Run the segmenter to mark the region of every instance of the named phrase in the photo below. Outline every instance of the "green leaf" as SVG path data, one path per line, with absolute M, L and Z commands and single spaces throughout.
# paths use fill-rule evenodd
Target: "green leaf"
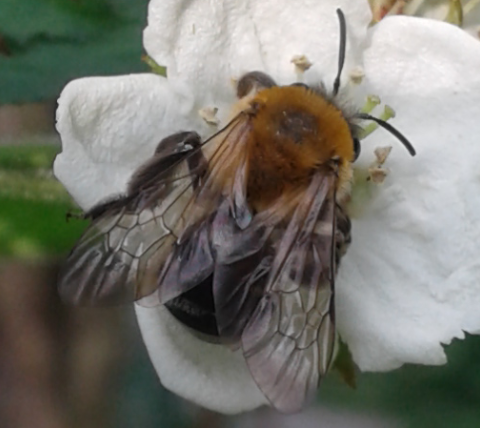
M 141 61 L 142 50 L 141 39 L 141 28 L 133 24 L 129 24 L 118 30 L 114 30 L 92 41 L 75 43 L 69 42 L 39 42 L 35 47 L 13 58 L 0 57 L 0 103 L 13 103 L 42 100 L 56 98 L 67 82 L 73 79 L 85 76 L 98 75 L 109 75 L 148 71 L 148 67 Z
M 167 68 L 164 66 L 159 65 L 153 58 L 146 54 L 142 56 L 142 61 L 149 66 L 150 69 L 152 73 L 165 77 L 167 76 Z
M 43 146 L 0 146 L 0 257 L 11 257 L 32 258 L 64 254 L 71 248 L 76 240 L 87 225 L 85 221 L 66 221 L 66 213 L 74 207 L 72 200 L 63 187 L 53 176 L 51 168 L 54 157 L 59 150 L 59 146 L 49 145 Z
M 149 0 L 138 0 L 134 1 L 130 0 L 109 0 L 109 2 L 117 14 L 120 16 L 140 22 L 146 23 L 147 19 L 147 8 Z
M 35 101 L 56 98 L 65 84 L 70 80 L 87 75 L 109 75 L 146 71 L 149 69 L 141 62 L 142 48 L 142 30 L 145 25 L 147 9 L 147 0 L 132 1 L 118 0 L 0 0 L 0 103 L 15 103 Z
M 445 428 L 455 427 L 476 428 L 480 419 L 480 352 L 480 337 L 467 335 L 466 340 L 454 340 L 452 344 L 446 347 L 448 358 L 448 364 L 434 367 L 426 366 L 406 365 L 399 369 L 384 373 L 359 373 L 357 381 L 357 389 L 353 390 L 340 385 L 337 377 L 330 375 L 319 389 L 323 405 L 332 405 L 343 410 L 347 408 L 367 415 L 373 412 L 380 416 L 394 418 L 398 423 L 393 426 Z
M 58 145 L 50 144 L 36 145 L 32 146 L 28 145 L 0 146 L 0 170 L 6 171 L 9 170 L 18 170 L 23 172 L 42 169 L 51 169 L 56 154 L 60 151 L 60 147 Z
M 69 251 L 88 223 L 82 221 L 66 221 L 65 214 L 72 205 L 67 202 L 49 201 L 0 196 L 0 256 L 7 257 L 35 258 L 40 257 L 65 254 Z
M 112 4 L 104 0 L 78 0 L 74 1 L 68 0 L 0 0 L 0 33 L 14 40 L 20 44 L 26 43 L 29 39 L 42 35 L 51 38 L 59 38 L 77 40 L 82 40 L 88 36 L 102 31 L 102 27 L 114 25 L 118 17 Z
M 339 341 L 338 346 L 338 350 L 337 355 L 332 367 L 333 370 L 337 371 L 343 381 L 349 386 L 354 389 L 356 388 L 356 367 L 349 349 L 347 345 L 340 340 Z

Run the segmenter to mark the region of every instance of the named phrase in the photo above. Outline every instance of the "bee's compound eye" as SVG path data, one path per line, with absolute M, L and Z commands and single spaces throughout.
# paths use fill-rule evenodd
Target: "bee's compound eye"
M 358 138 L 353 138 L 354 159 L 355 162 L 357 160 L 359 156 L 361 151 L 361 147 L 360 142 Z
M 271 77 L 266 74 L 262 72 L 257 71 L 253 71 L 248 73 L 241 77 L 237 84 L 237 96 L 239 99 L 245 97 L 253 92 L 257 92 L 263 89 L 270 88 L 276 86 L 275 81 Z

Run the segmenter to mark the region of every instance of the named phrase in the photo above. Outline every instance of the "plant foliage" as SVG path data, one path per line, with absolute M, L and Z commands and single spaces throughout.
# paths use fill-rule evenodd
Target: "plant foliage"
M 142 49 L 142 31 L 146 21 L 147 7 L 148 0 L 129 1 L 125 0 L 1 0 L 0 5 L 0 103 L 15 103 L 53 99 L 58 96 L 62 88 L 69 80 L 88 75 L 108 75 L 144 71 L 148 71 L 148 67 L 141 61 Z

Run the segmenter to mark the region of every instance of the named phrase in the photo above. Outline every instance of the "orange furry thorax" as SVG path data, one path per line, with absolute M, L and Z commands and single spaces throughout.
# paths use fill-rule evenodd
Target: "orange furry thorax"
M 246 141 L 247 159 L 247 193 L 250 204 L 258 211 L 265 209 L 281 196 L 297 194 L 306 188 L 313 174 L 320 169 L 329 167 L 332 160 L 336 160 L 339 170 L 339 180 L 338 187 L 344 187 L 350 176 L 350 164 L 354 157 L 351 133 L 348 123 L 339 109 L 313 90 L 299 86 L 285 86 L 265 89 L 250 98 L 249 103 L 251 111 L 251 130 Z

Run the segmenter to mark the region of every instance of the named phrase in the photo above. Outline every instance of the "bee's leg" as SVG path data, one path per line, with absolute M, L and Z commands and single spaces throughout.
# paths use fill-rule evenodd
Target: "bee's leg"
M 201 176 L 200 169 L 205 170 L 206 168 L 207 162 L 201 150 L 197 150 L 201 145 L 202 140 L 199 134 L 193 131 L 183 131 L 171 135 L 161 140 L 155 151 L 155 155 L 164 158 L 175 158 L 182 153 L 192 152 L 186 159 L 191 173 L 195 178 L 193 184 L 196 189 L 200 183 L 200 178 Z
M 262 72 L 258 71 L 254 71 L 244 74 L 239 80 L 237 84 L 237 97 L 240 99 L 252 93 L 255 93 L 263 89 L 272 87 L 277 86 L 276 82 L 272 78 L 266 74 Z
M 73 209 L 69 209 L 67 212 L 66 211 L 65 218 L 67 222 L 71 219 L 78 219 L 82 220 L 85 219 L 85 214 L 80 212 L 74 212 Z
M 165 157 L 174 154 L 186 152 L 200 146 L 201 142 L 201 138 L 199 134 L 193 131 L 183 131 L 171 135 L 162 139 L 155 149 L 155 155 L 159 155 Z
M 159 179 L 162 173 L 166 173 L 168 170 L 184 160 L 188 162 L 190 172 L 195 179 L 194 186 L 196 186 L 197 181 L 206 168 L 206 164 L 201 147 L 201 139 L 200 135 L 192 131 L 186 131 L 170 135 L 161 140 L 157 147 L 153 156 L 135 171 L 130 180 L 127 194 L 132 195 L 143 191 L 145 185 Z

